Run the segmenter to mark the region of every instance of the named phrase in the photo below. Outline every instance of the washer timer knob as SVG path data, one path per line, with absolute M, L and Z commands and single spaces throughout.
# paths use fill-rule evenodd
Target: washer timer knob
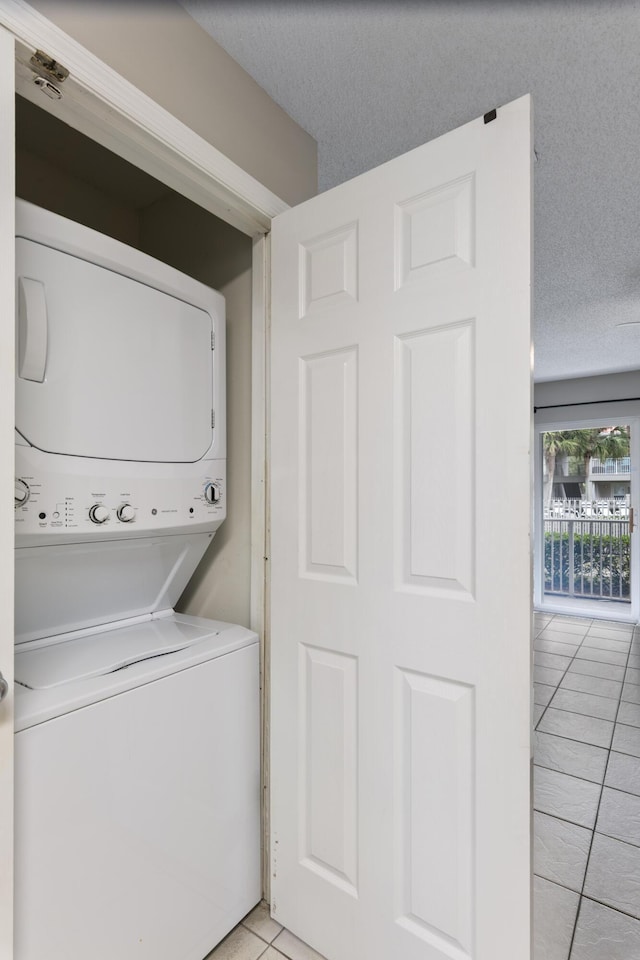
M 216 484 L 212 483 L 208 483 L 205 488 L 204 493 L 205 499 L 208 503 L 213 504 L 218 503 L 220 499 L 220 489 Z
M 89 509 L 89 517 L 92 522 L 98 524 L 102 524 L 108 520 L 110 515 L 108 509 L 102 505 L 96 504 Z
M 14 505 L 17 507 L 26 504 L 29 498 L 30 492 L 28 485 L 23 480 L 15 478 L 15 494 Z
M 120 521 L 128 523 L 134 520 L 135 515 L 135 511 L 131 504 L 125 503 L 120 506 L 117 510 L 117 516 Z

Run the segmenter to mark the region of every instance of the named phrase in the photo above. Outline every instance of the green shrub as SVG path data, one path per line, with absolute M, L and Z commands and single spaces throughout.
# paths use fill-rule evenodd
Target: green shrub
M 580 596 L 601 596 L 628 599 L 630 595 L 630 538 L 628 534 L 619 536 L 603 535 L 592 536 L 584 533 L 575 533 L 573 539 L 574 593 Z M 545 531 L 544 556 L 545 592 L 569 593 L 570 550 L 569 533 Z

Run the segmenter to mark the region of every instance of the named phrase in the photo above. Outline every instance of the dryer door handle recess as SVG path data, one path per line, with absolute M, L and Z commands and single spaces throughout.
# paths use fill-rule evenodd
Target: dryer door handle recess
M 20 276 L 18 293 L 19 301 L 18 311 L 19 315 L 19 361 L 18 374 L 20 378 L 37 382 L 43 382 L 45 378 L 48 332 L 47 310 L 44 284 L 37 280 Z
M 9 685 L 4 677 L 0 671 L 0 704 L 4 700 L 8 693 L 9 689 Z

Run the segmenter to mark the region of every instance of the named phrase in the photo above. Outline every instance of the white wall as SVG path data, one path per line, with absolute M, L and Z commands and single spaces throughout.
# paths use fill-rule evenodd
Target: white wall
M 630 398 L 640 398 L 640 370 L 636 371 L 581 378 L 545 382 L 534 384 L 534 404 L 536 408 L 558 404 L 582 404 L 597 401 L 615 401 Z M 553 411 L 540 411 L 535 417 L 548 415 Z M 590 408 L 595 411 L 596 407 Z

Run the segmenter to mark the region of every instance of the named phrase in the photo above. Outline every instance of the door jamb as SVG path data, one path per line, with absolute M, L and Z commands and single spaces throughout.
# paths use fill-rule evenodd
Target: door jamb
M 0 440 L 7 455 L 0 458 L 0 484 L 2 488 L 2 509 L 0 513 L 0 631 L 3 650 L 10 643 L 8 661 L 2 660 L 0 668 L 9 686 L 9 693 L 0 705 L 0 778 L 11 778 L 13 767 L 13 661 L 12 653 L 14 564 L 13 559 L 14 512 L 10 506 L 10 485 L 13 475 L 15 352 L 14 295 L 15 287 L 14 194 L 14 161 L 11 132 L 14 127 L 13 61 L 13 38 L 0 27 L 0 225 L 0 301 L 6 322 L 0 323 Z M 11 868 L 13 857 L 13 783 L 5 787 L 0 792 L 0 854 L 4 860 L 0 874 L 0 957 L 13 956 L 13 872 Z

